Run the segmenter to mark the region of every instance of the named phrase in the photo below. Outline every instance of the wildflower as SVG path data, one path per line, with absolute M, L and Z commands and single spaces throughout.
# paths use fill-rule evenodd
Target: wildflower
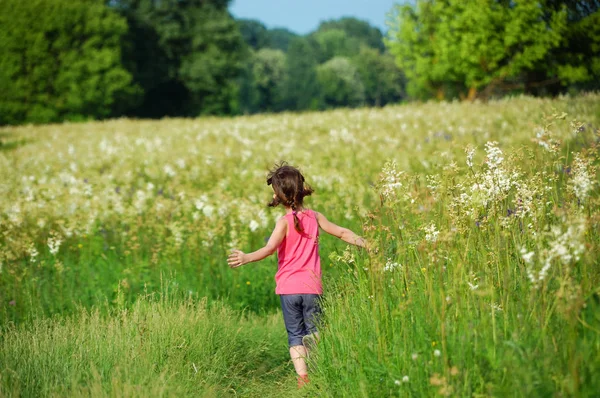
M 398 385 L 402 385 L 401 384 L 400 380 L 396 380 L 395 379 L 394 384 L 400 386 Z
M 439 357 L 441 355 L 441 351 L 437 349 L 435 350 L 434 351 L 434 355 L 435 357 Z
M 418 359 L 418 355 L 417 353 L 413 353 L 411 356 L 412 360 L 416 360 Z
M 437 192 L 439 188 L 440 183 L 439 176 L 435 175 L 428 175 L 426 176 L 427 182 L 427 188 L 430 189 L 432 195 L 436 200 L 437 198 Z
M 60 246 L 62 242 L 61 240 L 56 234 L 52 234 L 50 238 L 48 238 L 48 240 L 47 244 L 52 255 L 56 255 L 58 252 L 60 248 Z
M 426 233 L 425 238 L 428 242 L 435 243 L 437 240 L 439 233 L 439 232 L 436 228 L 435 224 L 431 223 L 428 227 L 425 227 L 424 229 Z
M 210 218 L 212 215 L 214 211 L 214 207 L 210 205 L 207 205 L 202 208 L 202 211 L 205 216 Z
M 252 282 L 248 281 L 247 280 L 246 285 L 251 285 L 251 283 Z
M 384 267 L 384 271 L 389 272 L 391 272 L 397 268 L 401 268 L 401 264 L 394 262 L 390 259 L 388 258 Z
M 545 234 L 550 240 L 549 247 L 539 252 L 538 257 L 542 266 L 539 271 L 535 270 L 532 263 L 528 268 L 527 275 L 532 284 L 536 287 L 546 279 L 553 262 L 560 261 L 563 265 L 567 265 L 574 261 L 578 261 L 585 248 L 583 241 L 586 230 L 585 218 L 576 221 L 572 224 L 567 226 L 565 231 L 559 226 L 553 226 L 550 231 Z
M 32 243 L 31 243 L 28 248 L 27 251 L 29 255 L 30 259 L 31 262 L 34 263 L 36 262 L 36 259 L 39 254 L 34 244 Z
M 381 176 L 382 189 L 381 194 L 386 198 L 390 198 L 395 196 L 395 192 L 398 188 L 402 187 L 402 183 L 400 182 L 400 178 L 403 172 L 397 170 L 397 165 L 395 161 L 387 161 L 382 170 L 382 178 Z
M 504 160 L 503 153 L 498 147 L 498 143 L 494 141 L 490 141 L 485 144 L 487 158 L 486 163 L 490 169 L 494 169 L 500 166 Z
M 590 167 L 589 160 L 583 158 L 580 154 L 576 154 L 575 159 L 573 163 L 572 178 L 569 182 L 569 188 L 575 195 L 580 202 L 584 202 L 588 196 L 589 192 L 593 189 L 594 181 Z
M 168 164 L 166 164 L 163 169 L 164 172 L 167 176 L 172 177 L 176 176 L 176 173 L 172 166 Z
M 526 264 L 530 264 L 532 263 L 532 259 L 535 254 L 533 251 L 529 252 L 527 252 L 526 248 L 522 248 L 520 252 L 521 252 L 522 258 Z
M 249 226 L 250 230 L 253 232 L 255 232 L 259 227 L 260 226 L 259 223 L 254 220 L 251 220 Z
M 405 376 L 403 376 L 402 381 L 403 383 L 407 383 L 409 382 L 409 378 L 406 374 Z
M 469 146 L 465 149 L 466 155 L 467 153 L 466 162 L 468 167 L 471 168 L 473 167 L 473 159 L 475 152 L 476 148 L 471 146 Z

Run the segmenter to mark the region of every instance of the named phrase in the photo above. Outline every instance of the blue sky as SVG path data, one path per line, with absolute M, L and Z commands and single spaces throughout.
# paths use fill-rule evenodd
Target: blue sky
M 230 12 L 237 18 L 256 19 L 265 24 L 268 28 L 283 27 L 300 34 L 305 34 L 315 30 L 321 20 L 336 19 L 346 16 L 351 16 L 364 20 L 386 32 L 386 15 L 398 1 L 390 0 L 233 0 L 230 5 Z

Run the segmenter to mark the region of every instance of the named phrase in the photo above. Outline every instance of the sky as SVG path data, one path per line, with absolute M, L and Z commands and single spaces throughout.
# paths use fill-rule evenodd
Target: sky
M 321 21 L 349 16 L 368 21 L 372 25 L 377 27 L 384 33 L 387 29 L 385 23 L 387 14 L 398 1 L 390 0 L 233 0 L 230 4 L 230 11 L 235 18 L 256 19 L 260 21 L 268 28 L 284 27 L 298 34 L 305 34 L 315 30 Z

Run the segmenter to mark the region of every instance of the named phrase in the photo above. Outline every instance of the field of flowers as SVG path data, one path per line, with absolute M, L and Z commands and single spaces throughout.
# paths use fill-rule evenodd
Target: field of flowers
M 310 396 L 594 396 L 600 389 L 600 198 L 598 194 L 598 146 L 600 142 L 600 94 L 550 100 L 522 97 L 483 103 L 426 103 L 382 108 L 264 116 L 140 121 L 127 120 L 0 129 L 0 395 L 111 395 L 125 390 L 127 395 L 277 395 L 293 384 L 292 367 L 286 363 L 286 342 L 274 288 L 275 257 L 231 271 L 224 260 L 231 249 L 254 250 L 264 243 L 282 210 L 265 207 L 272 194 L 265 182 L 266 170 L 282 159 L 300 168 L 315 191 L 306 204 L 367 237 L 370 250 L 359 251 L 325 235 L 320 240 L 326 295 L 322 342 L 311 357 L 312 383 L 301 393 Z

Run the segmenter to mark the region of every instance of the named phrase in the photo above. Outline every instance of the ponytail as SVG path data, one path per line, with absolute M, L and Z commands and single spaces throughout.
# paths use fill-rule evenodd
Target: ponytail
M 303 229 L 299 221 L 299 219 L 297 215 L 296 206 L 294 202 L 291 207 L 292 208 L 292 212 L 294 219 L 294 224 L 295 230 L 299 233 L 303 233 Z

